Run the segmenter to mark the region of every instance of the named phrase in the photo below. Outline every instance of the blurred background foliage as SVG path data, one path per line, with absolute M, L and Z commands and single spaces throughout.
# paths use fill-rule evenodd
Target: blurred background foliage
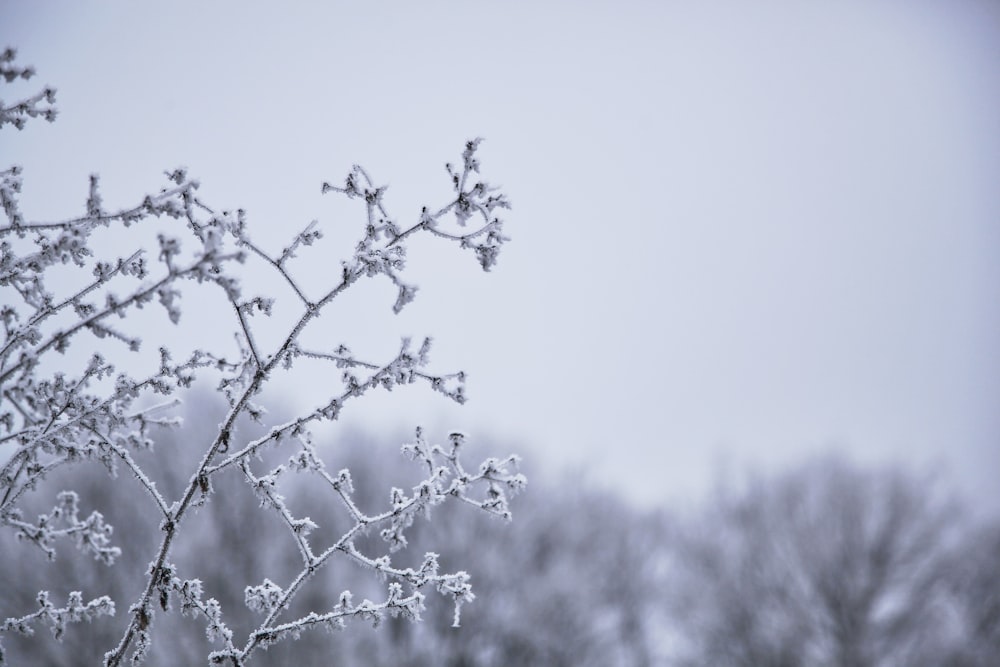
M 988 667 L 1000 653 L 1000 519 L 971 515 L 943 480 L 909 469 L 860 467 L 832 455 L 767 477 L 747 474 L 720 484 L 705 501 L 689 508 L 638 509 L 579 475 L 551 479 L 530 468 L 531 455 L 516 443 L 498 443 L 476 437 L 469 461 L 518 450 L 528 459 L 529 492 L 513 500 L 514 522 L 508 525 L 464 504 L 446 504 L 410 530 L 410 545 L 393 560 L 417 566 L 426 550 L 439 552 L 444 570 L 467 569 L 478 598 L 463 612 L 461 629 L 451 628 L 451 605 L 432 592 L 422 624 L 393 618 L 376 628 L 356 622 L 334 635 L 317 629 L 255 656 L 256 663 L 476 667 L 507 665 L 586 666 L 924 666 Z M 59 489 L 74 488 L 80 493 L 85 514 L 97 508 L 112 524 L 124 557 L 111 568 L 81 556 L 65 543 L 52 563 L 39 559 L 34 546 L 0 534 L 0 618 L 24 612 L 43 588 L 61 601 L 72 589 L 125 601 L 138 598 L 159 531 L 136 484 L 124 471 L 115 483 L 98 464 L 71 467 L 33 494 L 29 511 L 44 512 Z M 300 568 L 295 548 L 276 516 L 262 511 L 236 470 L 216 481 L 217 494 L 189 520 L 197 523 L 174 548 L 173 560 L 183 575 L 203 578 L 207 595 L 218 598 L 237 637 L 256 626 L 254 614 L 244 606 L 244 588 L 268 578 L 283 586 Z M 346 432 L 320 447 L 330 469 L 350 468 L 362 510 L 384 507 L 391 486 L 409 488 L 421 471 L 397 451 L 408 435 L 375 441 L 363 432 Z M 42 628 L 34 638 L 5 637 L 11 664 L 98 664 L 103 653 L 118 641 L 125 608 L 114 617 L 71 627 L 59 643 Z M 153 452 L 142 452 L 167 498 L 177 495 L 206 439 L 215 433 L 222 406 L 202 395 L 193 401 L 182 428 L 162 431 Z M 200 621 L 174 612 L 156 618 L 152 665 L 202 664 L 210 647 Z M 303 591 L 291 613 L 328 609 L 347 587 L 359 598 L 380 596 L 385 585 L 342 558 L 321 572 L 322 582 Z M 334 540 L 348 523 L 334 499 L 304 476 L 290 478 L 282 489 L 297 515 L 308 515 L 321 526 L 314 535 Z

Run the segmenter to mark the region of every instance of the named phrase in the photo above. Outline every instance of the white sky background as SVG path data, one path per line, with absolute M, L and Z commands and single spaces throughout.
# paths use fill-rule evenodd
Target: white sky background
M 362 212 L 318 193 L 321 181 L 340 182 L 354 161 L 390 187 L 386 201 L 399 222 L 414 221 L 422 205 L 445 203 L 449 190 L 443 162 L 457 161 L 464 139 L 483 135 L 483 175 L 509 193 L 515 208 L 505 216 L 510 242 L 492 273 L 483 275 L 471 256 L 423 243 L 413 247 L 408 278 L 422 289 L 403 315 L 392 317 L 393 290 L 382 280 L 365 287 L 312 334 L 317 344 L 346 342 L 362 356 L 386 361 L 403 335 L 435 335 L 434 369 L 469 371 L 471 401 L 461 408 L 420 387 L 353 403 L 344 416 L 388 434 L 423 423 L 438 437 L 451 427 L 489 438 L 553 468 L 576 468 L 586 461 L 635 500 L 652 503 L 701 490 L 724 461 L 770 468 L 834 446 L 860 459 L 941 464 L 972 494 L 1000 501 L 1000 36 L 1000 5 L 984 0 L 924 2 L 493 2 L 213 3 L 39 2 L 0 0 L 0 46 L 11 44 L 58 92 L 59 120 L 0 135 L 1 163 L 25 166 L 24 214 L 31 220 L 67 218 L 83 211 L 89 172 L 100 172 L 106 206 L 131 204 L 163 184 L 162 170 L 185 164 L 202 182 L 201 196 L 219 208 L 246 208 L 253 234 L 274 249 L 314 217 L 336 238 L 356 239 Z M 284 396 L 315 405 L 329 388 L 320 381 L 285 383 Z M 336 270 L 347 245 L 314 253 L 312 271 Z M 192 315 L 206 324 L 189 344 L 203 344 L 213 333 L 211 303 Z

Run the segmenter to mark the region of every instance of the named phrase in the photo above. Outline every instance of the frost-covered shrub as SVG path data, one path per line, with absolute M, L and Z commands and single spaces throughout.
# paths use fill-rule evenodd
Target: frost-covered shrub
M 429 235 L 471 251 L 484 271 L 491 269 L 505 240 L 497 210 L 509 207 L 505 196 L 479 179 L 478 139 L 466 143 L 458 167 L 448 166 L 453 198 L 438 208 L 424 208 L 412 224 L 401 225 L 385 210 L 386 187 L 376 185 L 364 168 L 353 166 L 341 187 L 324 183 L 321 189 L 353 199 L 364 211 L 363 229 L 350 257 L 324 276 L 326 285 L 306 284 L 295 257 L 323 238 L 317 222 L 306 225 L 280 252 L 270 252 L 251 238 L 244 210 L 217 210 L 198 197 L 199 183 L 182 168 L 167 172 L 167 185 L 124 208 L 109 210 L 103 203 L 97 176 L 91 176 L 84 214 L 58 222 L 33 222 L 20 211 L 21 169 L 15 166 L 0 173 L 0 198 L 7 221 L 0 226 L 0 312 L 5 334 L 0 356 L 0 528 L 14 532 L 23 542 L 18 558 L 55 559 L 58 541 L 69 540 L 80 550 L 111 566 L 128 546 L 128 535 L 116 535 L 100 511 L 85 512 L 89 500 L 70 490 L 49 489 L 44 480 L 57 469 L 88 461 L 102 464 L 114 480 L 121 471 L 135 480 L 151 522 L 158 526 L 159 536 L 136 600 L 116 600 L 106 595 L 87 600 L 77 591 L 63 601 L 39 591 L 36 608 L 0 623 L 0 633 L 31 634 L 38 624 L 48 625 L 59 639 L 69 623 L 120 613 L 122 630 L 117 645 L 107 647 L 105 665 L 142 661 L 151 647 L 157 613 L 177 611 L 200 620 L 216 648 L 206 657 L 211 664 L 244 665 L 257 650 L 317 626 L 338 630 L 353 618 L 378 623 L 387 616 L 418 620 L 424 609 L 424 592 L 435 590 L 454 603 L 453 624 L 459 624 L 461 605 L 474 597 L 465 571 L 442 572 L 433 550 L 408 566 L 393 560 L 414 520 L 450 498 L 508 520 L 507 496 L 525 485 L 514 458 L 491 459 L 468 471 L 459 458 L 466 436 L 452 432 L 443 446 L 431 444 L 420 430 L 403 451 L 423 472 L 423 479 L 408 491 L 394 487 L 383 510 L 370 513 L 358 508 L 350 470 L 328 470 L 309 433 L 312 425 L 336 420 L 347 403 L 371 391 L 420 382 L 458 403 L 465 402 L 464 373 L 440 374 L 428 371 L 429 338 L 416 345 L 404 338 L 397 354 L 384 363 L 359 359 L 343 343 L 313 350 L 301 338 L 343 293 L 368 278 L 384 276 L 396 287 L 395 313 L 412 301 L 417 289 L 403 280 L 407 241 L 417 234 Z M 229 473 L 240 473 L 262 509 L 277 516 L 298 551 L 299 571 L 287 581 L 262 580 L 245 588 L 245 606 L 258 614 L 259 624 L 243 637 L 231 631 L 222 603 L 206 595 L 197 571 L 183 571 L 171 560 L 172 546 L 191 524 L 191 511 L 213 500 L 213 479 Z M 149 372 L 134 372 L 148 357 L 134 323 L 138 309 L 159 304 L 168 322 L 180 327 L 186 294 L 218 289 L 230 307 L 226 316 L 240 346 L 235 356 L 201 348 L 179 358 L 167 345 L 158 348 Z M 229 410 L 173 492 L 157 482 L 148 465 L 179 465 L 169 451 L 149 459 L 158 431 L 176 422 L 171 413 L 194 381 L 212 377 Z M 364 565 L 384 582 L 382 596 L 373 601 L 342 591 L 329 606 L 293 617 L 288 610 L 320 569 L 336 556 Z M 274 424 L 260 399 L 276 374 L 305 366 L 336 380 L 331 394 L 312 410 Z M 293 512 L 280 490 L 285 480 L 300 474 L 316 478 L 351 519 L 334 539 L 320 539 L 316 520 Z M 20 130 L 30 118 L 55 119 L 54 91 L 49 88 L 12 105 L 0 101 L 0 128 L 10 123 Z M 98 239 L 126 238 L 126 229 L 148 226 L 157 230 L 154 248 L 130 248 L 111 260 L 102 259 Z M 267 270 L 295 306 L 281 302 L 280 317 L 274 296 L 244 293 L 245 277 Z M 80 342 L 93 335 L 111 352 L 90 354 L 79 372 L 68 371 Z M 0 56 L 0 73 L 6 82 L 32 76 L 9 49 Z M 21 509 L 30 497 L 52 492 L 55 506 L 32 519 Z M 284 452 L 283 462 L 266 469 L 262 457 L 276 450 Z M 373 550 L 368 535 L 381 536 L 384 548 Z

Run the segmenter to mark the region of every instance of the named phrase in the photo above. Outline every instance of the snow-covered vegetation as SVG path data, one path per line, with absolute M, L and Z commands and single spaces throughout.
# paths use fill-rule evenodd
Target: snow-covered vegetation
M 104 206 L 96 174 L 91 179 L 83 213 L 57 222 L 36 222 L 18 205 L 23 175 L 17 165 L 0 172 L 0 196 L 7 221 L 0 226 L 0 311 L 5 335 L 0 353 L 0 441 L 4 453 L 0 479 L 0 526 L 23 540 L 16 559 L 56 559 L 58 541 L 70 541 L 82 552 L 112 567 L 133 542 L 104 518 L 110 509 L 86 511 L 96 501 L 73 490 L 49 489 L 46 479 L 63 468 L 94 461 L 105 467 L 113 485 L 129 485 L 130 495 L 103 497 L 143 507 L 147 520 L 158 527 L 158 541 L 148 554 L 142 587 L 132 599 L 72 592 L 63 600 L 38 591 L 34 607 L 1 623 L 0 632 L 28 634 L 47 624 L 60 639 L 73 623 L 115 615 L 122 631 L 103 658 L 106 665 L 141 662 L 154 641 L 158 614 L 174 611 L 199 619 L 214 645 L 207 659 L 214 664 L 245 665 L 256 651 L 315 627 L 339 629 L 354 618 L 378 623 L 387 616 L 418 620 L 425 609 L 425 591 L 437 591 L 453 604 L 453 625 L 459 625 L 462 604 L 474 598 L 466 571 L 442 572 L 434 550 L 406 565 L 395 554 L 407 544 L 407 528 L 449 499 L 509 520 L 508 496 L 525 486 L 514 456 L 488 459 L 469 471 L 460 459 L 466 436 L 452 432 L 440 446 L 419 431 L 403 451 L 423 474 L 409 491 L 393 487 L 381 509 L 361 510 L 349 469 L 329 470 L 311 438 L 310 427 L 337 419 L 346 405 L 369 392 L 419 382 L 457 402 L 465 401 L 464 374 L 428 371 L 430 338 L 415 344 L 405 337 L 395 357 L 381 363 L 360 359 L 342 342 L 318 350 L 301 344 L 303 334 L 349 290 L 368 278 L 384 277 L 397 288 L 396 313 L 413 300 L 417 288 L 402 279 L 409 239 L 426 234 L 471 252 L 484 270 L 491 270 L 505 240 L 498 211 L 509 207 L 506 197 L 479 178 L 478 139 L 467 142 L 457 166 L 446 166 L 454 196 L 437 208 L 423 208 L 408 225 L 399 223 L 386 211 L 385 192 L 361 166 L 353 166 L 340 186 L 323 183 L 322 189 L 359 203 L 360 235 L 349 257 L 323 275 L 296 271 L 296 256 L 322 241 L 322 225 L 309 222 L 276 253 L 255 242 L 243 210 L 218 210 L 199 196 L 199 182 L 183 169 L 168 170 L 166 185 L 121 209 Z M 245 587 L 244 604 L 259 615 L 256 626 L 239 636 L 227 624 L 229 610 L 206 592 L 196 562 L 182 568 L 174 562 L 174 546 L 191 527 L 193 511 L 212 502 L 217 478 L 230 473 L 242 475 L 262 511 L 276 514 L 297 551 L 297 571 L 279 583 L 266 576 Z M 132 323 L 139 309 L 162 307 L 162 326 L 185 327 L 184 303 L 209 290 L 221 290 L 229 309 L 193 326 L 231 329 L 239 343 L 236 355 L 200 348 L 180 358 L 167 345 L 149 351 Z M 229 409 L 184 472 L 174 451 L 157 447 L 156 457 L 145 457 L 175 420 L 181 400 L 196 381 L 213 382 Z M 359 600 L 347 587 L 322 606 L 294 616 L 289 610 L 329 561 L 339 558 L 357 562 L 385 583 L 380 597 Z M 259 399 L 276 374 L 302 366 L 332 378 L 330 394 L 308 410 L 277 423 Z M 288 477 L 316 476 L 348 518 L 334 537 L 318 530 L 329 517 L 296 514 L 280 492 Z M 55 90 L 46 88 L 15 103 L 0 102 L 0 125 L 21 129 L 33 118 L 55 119 Z M 271 286 L 296 304 L 274 316 L 275 296 L 244 293 L 244 277 L 270 272 Z M 0 73 L 8 83 L 33 76 L 9 48 L 0 57 Z M 144 226 L 156 230 L 153 248 L 126 247 L 126 230 Z M 31 519 L 21 508 L 29 496 L 52 495 L 51 509 Z M 77 369 L 78 352 L 96 348 L 93 338 L 112 343 L 105 353 L 86 354 Z M 164 466 L 184 480 L 170 488 L 156 477 Z M 112 259 L 97 245 L 114 234 Z M 203 555 L 202 562 L 233 557 L 224 551 Z M 281 452 L 282 461 L 264 466 L 270 449 Z M 269 336 L 261 336 L 261 318 L 270 318 Z M 382 537 L 381 546 L 361 539 L 372 533 Z M 253 503 L 232 517 L 239 524 Z M 277 539 L 270 533 L 255 536 L 260 542 Z M 244 548 L 259 548 L 252 538 Z

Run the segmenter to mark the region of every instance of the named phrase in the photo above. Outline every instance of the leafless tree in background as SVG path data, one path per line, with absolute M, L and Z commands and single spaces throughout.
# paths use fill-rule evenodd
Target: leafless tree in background
M 996 664 L 1000 651 L 1000 521 L 994 518 L 976 526 L 967 534 L 952 555 L 948 573 L 955 618 L 952 627 L 956 630 L 955 646 L 948 654 L 948 664 L 957 667 L 985 667 Z
M 876 667 L 955 664 L 967 645 L 996 645 L 996 611 L 995 546 L 965 527 L 957 504 L 944 498 L 934 480 L 893 469 L 863 470 L 836 458 L 825 458 L 775 478 L 757 478 L 740 491 L 721 493 L 705 514 L 698 514 L 675 533 L 672 544 L 671 611 L 682 641 L 678 665 L 742 665 Z

